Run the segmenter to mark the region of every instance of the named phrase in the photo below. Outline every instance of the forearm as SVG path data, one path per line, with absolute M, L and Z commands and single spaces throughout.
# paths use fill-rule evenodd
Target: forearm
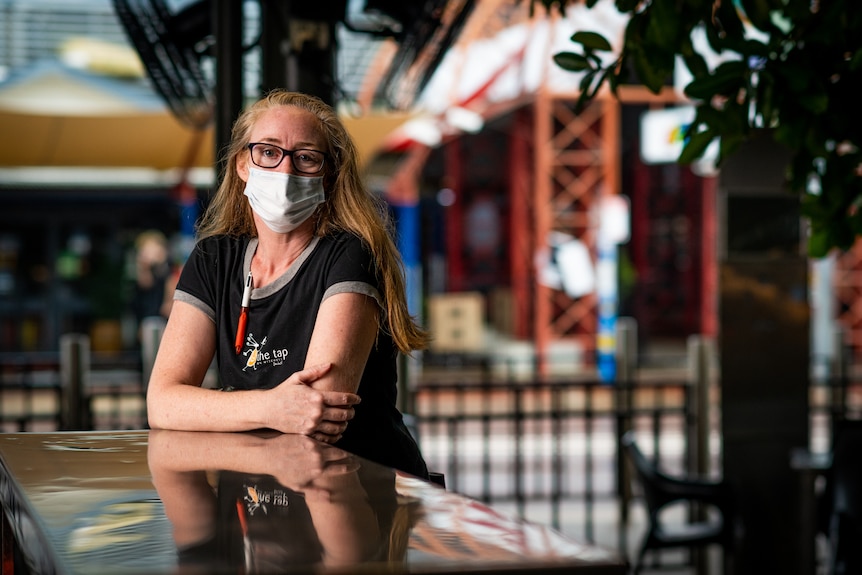
M 243 431 L 268 428 L 287 433 L 319 436 L 323 440 L 329 437 L 332 443 L 343 433 L 346 423 L 354 414 L 353 405 L 359 401 L 359 396 L 342 392 L 313 390 L 311 384 L 325 375 L 331 369 L 331 364 L 321 364 L 295 373 L 283 383 L 272 389 L 224 392 L 182 383 L 175 378 L 157 376 L 147 393 L 151 428 L 197 431 Z
M 259 390 L 224 392 L 190 385 L 176 384 L 149 388 L 147 396 L 147 405 L 149 424 L 151 428 L 196 431 L 244 431 L 267 427 L 266 404 L 265 391 Z
M 173 536 L 177 547 L 184 547 L 204 541 L 214 534 L 216 521 L 216 510 L 215 495 L 203 471 L 178 472 L 174 470 L 151 464 L 151 474 L 153 483 L 163 504 L 165 512 L 173 527 Z
M 149 456 L 163 470 L 174 472 L 187 472 L 209 470 L 222 470 L 250 473 L 271 473 L 271 469 L 266 468 L 267 458 L 260 456 L 266 449 L 266 439 L 255 434 L 245 433 L 211 433 L 180 431 L 161 429 L 154 429 L 149 432 L 148 444 Z
M 314 488 L 305 492 L 306 500 L 316 531 L 325 551 L 324 564 L 331 566 L 353 565 L 357 562 L 368 560 L 379 549 L 381 538 L 376 515 L 369 502 L 367 493 L 355 473 L 328 477 L 315 482 Z

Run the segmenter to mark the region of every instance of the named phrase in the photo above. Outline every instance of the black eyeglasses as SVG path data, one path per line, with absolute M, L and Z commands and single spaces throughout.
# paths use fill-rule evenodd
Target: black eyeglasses
M 250 152 L 252 162 L 257 166 L 263 168 L 277 168 L 286 156 L 290 157 L 294 169 L 298 172 L 304 174 L 316 174 L 324 167 L 325 153 L 317 150 L 305 149 L 288 150 L 269 143 L 251 143 L 247 146 Z

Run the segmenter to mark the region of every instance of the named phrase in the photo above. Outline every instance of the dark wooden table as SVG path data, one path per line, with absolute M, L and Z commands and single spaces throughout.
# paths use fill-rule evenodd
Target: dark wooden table
M 613 552 L 567 538 L 552 529 L 499 513 L 481 503 L 302 436 L 254 433 L 204 433 L 165 431 L 0 433 L 0 501 L 3 511 L 3 573 L 46 574 L 268 573 L 273 572 L 312 573 L 577 573 L 624 574 L 628 565 Z

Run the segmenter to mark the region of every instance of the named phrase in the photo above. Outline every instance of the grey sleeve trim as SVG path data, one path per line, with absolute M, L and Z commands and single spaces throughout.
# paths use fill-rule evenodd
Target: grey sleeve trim
M 212 308 L 196 297 L 186 292 L 179 290 L 175 290 L 174 296 L 174 300 L 183 302 L 189 304 L 203 312 L 215 324 L 215 314 Z
M 373 298 L 381 308 L 385 310 L 381 296 L 378 290 L 373 286 L 367 283 L 358 281 L 345 281 L 330 286 L 324 293 L 322 300 L 326 300 L 330 296 L 341 293 L 359 293 Z

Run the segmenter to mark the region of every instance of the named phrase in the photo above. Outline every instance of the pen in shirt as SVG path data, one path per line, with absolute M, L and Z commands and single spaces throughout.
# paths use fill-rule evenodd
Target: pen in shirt
M 241 307 L 235 342 L 235 350 L 238 355 L 242 349 L 245 333 L 247 320 L 248 310 L 252 288 L 252 274 L 249 270 L 246 280 L 243 292 Z

